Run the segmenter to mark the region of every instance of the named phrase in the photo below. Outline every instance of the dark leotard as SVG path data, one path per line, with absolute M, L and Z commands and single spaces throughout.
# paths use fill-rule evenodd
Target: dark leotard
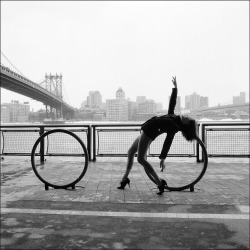
M 155 116 L 148 120 L 144 123 L 141 126 L 141 128 L 144 132 L 150 139 L 155 140 L 155 138 L 163 133 L 167 133 L 160 156 L 158 157 L 161 159 L 165 159 L 171 146 L 174 137 L 176 133 L 182 129 L 182 122 L 180 116 L 174 114 L 175 105 L 176 105 L 177 92 L 177 88 L 173 88 L 169 104 L 168 114 L 161 116 Z

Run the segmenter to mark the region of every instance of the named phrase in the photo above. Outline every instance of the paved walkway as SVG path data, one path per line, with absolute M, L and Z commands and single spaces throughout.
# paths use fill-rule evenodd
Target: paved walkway
M 249 168 L 247 159 L 243 160 L 239 158 L 240 164 L 234 158 L 234 162 L 218 160 L 210 160 L 206 173 L 202 180 L 195 186 L 195 193 L 188 190 L 181 192 L 166 192 L 161 196 L 156 195 L 157 190 L 155 184 L 150 181 L 146 175 L 142 167 L 137 163 L 135 163 L 130 176 L 131 184 L 123 190 L 117 189 L 125 169 L 125 158 L 98 158 L 97 163 L 90 162 L 87 173 L 81 181 L 77 183 L 74 191 L 54 189 L 45 192 L 43 183 L 37 178 L 31 168 L 30 159 L 26 159 L 18 158 L 18 162 L 9 157 L 2 161 L 2 206 L 11 201 L 20 200 L 36 200 L 59 201 L 86 202 L 134 203 L 171 204 L 190 204 L 249 205 Z M 182 164 L 190 164 L 182 161 L 176 162 L 172 159 L 170 159 L 162 176 L 167 180 L 171 177 L 175 178 L 174 174 L 169 174 L 169 169 L 174 168 Z M 157 160 L 153 158 L 152 160 L 155 169 L 159 169 Z M 183 179 L 187 178 L 187 170 L 183 175 Z
M 84 177 L 77 185 L 75 190 L 50 189 L 45 191 L 43 183 L 36 177 L 31 168 L 30 159 L 23 157 L 6 157 L 1 163 L 1 229 L 1 248 L 6 249 L 249 249 L 249 159 L 210 159 L 206 174 L 196 186 L 194 192 L 187 190 L 180 192 L 165 192 L 160 197 L 156 193 L 155 184 L 150 181 L 141 166 L 136 162 L 130 176 L 131 186 L 123 190 L 117 189 L 125 168 L 126 158 L 98 158 L 96 163 L 90 161 L 88 171 Z M 179 159 L 169 158 L 166 169 L 161 177 L 169 180 L 184 181 L 192 172 L 192 165 L 188 159 Z M 176 166 L 186 166 L 186 173 L 174 175 Z M 150 159 L 155 169 L 159 168 L 157 159 Z

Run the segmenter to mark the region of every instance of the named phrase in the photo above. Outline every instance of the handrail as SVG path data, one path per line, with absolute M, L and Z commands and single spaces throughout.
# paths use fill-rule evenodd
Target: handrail
M 34 129 L 34 132 L 38 132 L 42 134 L 46 128 L 59 128 L 57 127 L 64 128 L 87 128 L 87 148 L 89 155 L 89 160 L 96 160 L 97 140 L 96 135 L 97 131 L 107 130 L 111 131 L 116 129 L 116 130 L 121 132 L 127 130 L 140 130 L 141 124 L 140 122 L 130 123 L 114 123 L 109 124 L 105 123 L 73 124 L 32 124 L 10 125 L 6 125 L 2 124 L 0 127 L 0 131 L 4 137 L 3 133 L 6 129 L 9 131 L 14 131 L 15 128 L 23 129 L 27 132 L 28 129 L 36 128 L 37 130 Z M 211 141 L 208 142 L 205 134 L 207 130 L 211 127 L 227 127 L 223 130 L 228 131 L 228 128 L 234 128 L 232 132 L 233 133 L 237 132 L 240 128 L 244 127 L 244 133 L 248 133 L 250 125 L 250 122 L 216 122 L 199 122 L 198 124 L 200 127 L 199 131 L 199 135 L 204 144 L 207 145 L 207 143 L 214 143 Z M 199 147 L 196 143 L 196 151 L 195 149 L 197 161 L 199 161 L 200 153 Z M 226 155 L 226 157 L 249 157 L 249 154 L 241 156 L 233 155 Z M 6 142 L 7 138 L 4 138 L 3 143 L 3 147 Z M 179 154 L 176 156 L 188 156 L 183 154 Z M 244 147 L 243 142 L 236 142 L 239 143 Z M 209 157 L 213 157 L 214 155 L 209 153 Z M 2 150 L 0 154 L 5 155 Z M 113 154 L 113 156 L 118 156 L 118 154 Z M 224 157 L 223 153 L 220 157 Z M 19 153 L 15 155 L 20 155 Z
M 206 136 L 206 131 L 229 131 L 250 131 L 250 123 L 248 122 L 226 122 L 228 123 L 222 122 L 217 122 L 219 123 L 211 122 L 201 123 L 201 139 L 206 147 L 208 142 Z M 250 154 L 244 155 L 234 155 L 230 154 L 228 155 L 224 154 L 223 157 L 250 157 Z M 221 155 L 219 153 L 218 155 L 212 154 L 208 152 L 208 156 L 211 157 L 221 157 Z M 223 127 L 221 126 L 227 127 L 231 127 L 229 128 L 225 128 L 224 130 L 220 128 L 220 129 L 217 127 Z M 210 127 L 216 127 L 218 128 L 213 128 L 207 129 Z M 247 136 L 248 139 L 246 140 L 249 140 L 249 136 Z M 247 128 L 242 128 L 245 127 L 248 126 Z M 233 127 L 237 127 L 238 128 L 233 128 Z M 203 161 L 203 157 L 202 155 L 202 159 Z M 249 142 L 248 145 L 249 147 Z
M 107 154 L 109 153 L 102 154 L 98 154 L 97 151 L 97 147 L 99 150 L 99 142 L 100 144 L 99 136 L 99 132 L 98 134 L 98 138 L 96 137 L 97 133 L 98 132 L 107 131 L 105 132 L 110 131 L 117 132 L 121 130 L 123 131 L 140 131 L 141 125 L 141 123 L 125 123 L 121 124 L 121 123 L 108 124 L 104 124 L 98 123 L 100 124 L 92 124 L 91 126 L 93 130 L 92 135 L 93 133 L 93 161 L 96 161 L 96 156 L 127 156 L 127 151 L 124 155 L 124 153 L 115 153 Z M 197 142 L 196 143 L 196 147 L 193 143 L 191 146 L 192 150 L 193 151 L 189 153 L 185 153 L 169 154 L 169 156 L 188 157 L 196 157 L 198 163 L 200 161 L 199 158 L 199 146 Z M 149 149 L 149 156 L 154 157 L 159 156 L 159 153 L 151 153 Z M 129 129 L 129 127 L 134 127 L 134 129 Z M 120 129 L 120 127 L 123 127 L 123 129 Z M 113 128 L 116 127 L 115 129 Z
M 31 130 L 24 130 L 24 128 L 30 129 L 33 128 L 38 128 L 31 131 L 34 132 L 39 132 L 39 136 L 40 136 L 44 133 L 46 128 L 86 128 L 87 130 L 87 145 L 86 145 L 89 155 L 89 160 L 91 160 L 91 151 L 92 147 L 91 140 L 92 135 L 91 126 L 89 125 L 85 125 L 73 124 L 75 125 L 69 124 L 65 124 L 57 125 L 59 124 L 52 125 L 54 124 L 49 125 L 45 124 L 41 124 L 37 125 L 1 125 L 0 127 L 0 131 L 2 135 L 3 139 L 4 137 L 4 132 L 18 132 L 18 131 L 14 129 L 22 128 L 23 129 L 22 132 L 28 132 Z M 31 151 L 31 148 L 29 154 L 23 153 L 15 153 L 17 152 L 11 153 L 4 153 L 3 151 L 5 142 L 3 140 L 3 148 L 1 153 L 0 154 L 3 155 L 20 155 L 18 156 L 30 155 Z M 43 151 L 41 154 L 41 161 L 43 156 Z

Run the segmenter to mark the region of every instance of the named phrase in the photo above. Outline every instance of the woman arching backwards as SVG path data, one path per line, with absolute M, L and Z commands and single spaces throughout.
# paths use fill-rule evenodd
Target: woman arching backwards
M 128 151 L 128 158 L 127 162 L 126 171 L 118 188 L 119 189 L 124 189 L 127 184 L 130 185 L 130 181 L 128 177 L 133 165 L 134 157 L 137 151 L 137 158 L 138 162 L 144 167 L 145 171 L 149 173 L 155 180 L 159 190 L 157 194 L 161 194 L 164 192 L 164 188 L 167 184 L 165 180 L 159 178 L 157 174 L 151 165 L 147 160 L 147 151 L 150 145 L 155 138 L 163 133 L 167 133 L 166 140 L 165 138 L 160 156 L 160 167 L 162 172 L 165 167 L 165 159 L 168 153 L 175 135 L 179 131 L 181 131 L 186 140 L 190 141 L 194 140 L 197 136 L 197 124 L 195 120 L 187 116 L 180 115 L 175 115 L 174 111 L 176 103 L 177 93 L 177 84 L 176 77 L 173 77 L 172 81 L 174 86 L 169 103 L 168 114 L 161 116 L 156 116 L 151 118 L 141 125 L 141 129 L 142 131 L 141 135 L 137 137 L 131 146 Z

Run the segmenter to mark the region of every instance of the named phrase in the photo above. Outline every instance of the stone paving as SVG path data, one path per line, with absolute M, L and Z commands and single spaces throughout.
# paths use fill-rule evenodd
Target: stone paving
M 187 190 L 179 192 L 165 192 L 160 196 L 156 195 L 157 190 L 155 184 L 149 180 L 142 167 L 136 161 L 130 176 L 131 186 L 122 191 L 117 189 L 126 165 L 126 158 L 98 158 L 96 162 L 90 162 L 88 171 L 81 181 L 76 185 L 76 189 L 50 189 L 46 191 L 44 185 L 36 176 L 31 167 L 30 159 L 23 157 L 6 157 L 1 162 L 1 249 L 134 249 L 249 249 L 249 159 L 210 159 L 207 171 L 202 179 L 195 187 L 194 192 Z M 155 158 L 149 159 L 162 178 L 181 184 L 192 175 L 194 166 L 189 159 L 180 159 L 168 158 L 165 173 L 159 173 L 159 161 Z M 73 175 L 75 171 L 71 170 L 68 174 Z M 180 171 L 180 166 L 184 168 Z
M 249 159 L 213 159 L 209 160 L 208 168 L 203 178 L 195 187 L 194 193 L 187 190 L 179 192 L 171 192 L 167 191 L 161 196 L 156 194 L 157 191 L 156 186 L 146 175 L 143 168 L 136 162 L 135 163 L 130 176 L 131 184 L 129 189 L 128 185 L 124 190 L 118 190 L 117 188 L 125 170 L 126 158 L 98 158 L 96 162 L 90 162 L 88 170 L 82 180 L 76 184 L 76 190 L 55 189 L 51 188 L 45 192 L 44 185 L 35 175 L 31 168 L 31 164 L 29 158 L 18 158 L 18 165 L 17 158 L 7 157 L 1 162 L 1 206 L 4 207 L 10 202 L 20 200 L 43 201 L 98 202 L 115 203 L 180 204 L 234 205 L 242 205 L 249 206 Z M 156 158 L 149 159 L 162 178 L 169 179 L 169 169 L 179 163 L 185 162 L 185 159 L 178 159 L 168 158 L 166 169 L 163 174 L 158 171 L 159 163 Z

